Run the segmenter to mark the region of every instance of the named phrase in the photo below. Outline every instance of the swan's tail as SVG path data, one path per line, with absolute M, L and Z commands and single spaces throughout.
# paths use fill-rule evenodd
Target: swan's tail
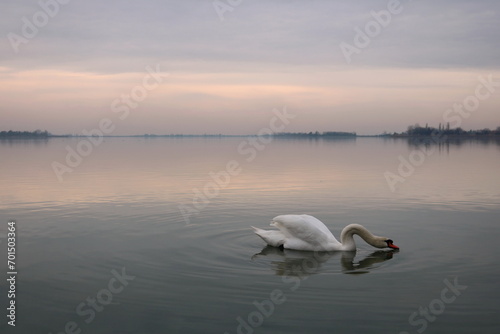
M 257 235 L 264 240 L 267 244 L 271 246 L 278 247 L 283 245 L 285 240 L 285 237 L 281 231 L 272 230 L 265 230 L 252 226 L 252 227 Z

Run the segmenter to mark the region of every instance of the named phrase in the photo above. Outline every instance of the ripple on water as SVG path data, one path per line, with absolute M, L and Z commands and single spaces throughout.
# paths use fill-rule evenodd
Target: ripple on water
M 245 275 L 270 274 L 281 276 L 300 276 L 318 274 L 332 274 L 347 273 L 351 274 L 368 273 L 382 267 L 387 267 L 389 260 L 396 258 L 399 254 L 389 251 L 384 251 L 372 249 L 367 250 L 361 249 L 356 252 L 326 252 L 320 253 L 279 249 L 274 247 L 267 247 L 249 228 L 241 227 L 225 228 L 224 224 L 210 224 L 190 226 L 180 233 L 179 237 L 189 243 L 189 253 L 193 255 L 189 259 L 187 264 L 181 260 L 186 275 L 208 278 L 233 277 Z M 186 253 L 176 255 L 173 259 L 185 259 Z M 185 252 L 184 248 L 177 251 Z
M 175 257 L 184 263 L 188 262 L 190 269 L 184 275 L 199 275 L 208 278 L 215 278 L 223 276 L 238 276 L 253 273 L 256 268 L 252 264 L 251 258 L 254 241 L 253 236 L 249 228 L 239 227 L 226 228 L 223 224 L 210 224 L 206 225 L 199 225 L 189 226 L 179 234 L 186 242 L 188 247 L 178 250 L 184 252 L 184 256 Z M 190 255 L 188 260 L 186 261 L 185 257 L 186 248 Z M 194 266 L 199 270 L 191 271 Z

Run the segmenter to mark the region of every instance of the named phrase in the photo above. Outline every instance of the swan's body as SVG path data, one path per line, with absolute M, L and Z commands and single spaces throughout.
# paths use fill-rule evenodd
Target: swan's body
M 364 227 L 358 224 L 351 224 L 347 226 L 342 230 L 339 242 L 325 225 L 321 221 L 314 217 L 309 215 L 281 215 L 276 217 L 272 220 L 270 225 L 278 228 L 278 230 L 265 230 L 253 227 L 255 233 L 265 241 L 268 245 L 276 247 L 282 247 L 286 249 L 290 249 L 312 251 L 352 251 L 357 250 L 353 236 L 356 234 L 369 244 L 378 248 L 388 248 L 399 249 L 389 238 L 376 236 L 371 233 Z

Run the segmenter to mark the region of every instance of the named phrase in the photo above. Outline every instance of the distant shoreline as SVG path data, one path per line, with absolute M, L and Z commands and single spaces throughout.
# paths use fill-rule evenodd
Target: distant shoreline
M 275 138 L 300 139 L 318 139 L 322 138 L 329 139 L 350 139 L 367 137 L 384 138 L 419 139 L 425 139 L 441 137 L 450 139 L 500 138 L 500 126 L 495 130 L 484 129 L 480 130 L 472 130 L 466 131 L 460 128 L 452 129 L 437 128 L 429 127 L 421 127 L 417 125 L 408 127 L 408 131 L 399 133 L 386 133 L 375 135 L 361 135 L 354 132 L 340 132 L 336 131 L 322 132 L 290 132 L 269 134 L 265 136 L 271 136 Z M 66 134 L 62 135 L 52 134 L 46 130 L 24 131 L 10 131 L 0 131 L 0 139 L 25 139 L 36 140 L 54 138 L 87 138 L 88 136 L 80 134 Z M 155 134 L 142 134 L 138 135 L 102 135 L 103 138 L 231 138 L 254 137 L 258 136 L 257 134 L 237 135 L 215 134 L 165 134 L 161 135 Z M 97 138 L 102 136 L 93 136 Z

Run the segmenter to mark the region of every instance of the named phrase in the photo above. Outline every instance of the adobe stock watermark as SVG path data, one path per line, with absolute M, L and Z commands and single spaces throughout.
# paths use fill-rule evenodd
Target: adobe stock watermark
M 59 181 L 62 182 L 64 174 L 73 172 L 83 161 L 85 157 L 87 157 L 92 153 L 94 148 L 99 146 L 103 141 L 105 135 L 110 135 L 116 128 L 116 122 L 106 117 L 99 120 L 97 127 L 89 130 L 84 129 L 81 134 L 86 137 L 79 140 L 74 148 L 67 144 L 65 148 L 67 152 L 64 163 L 57 161 L 53 161 L 51 165 L 54 172 Z M 138 107 L 140 102 L 144 101 L 148 96 L 148 94 L 159 86 L 169 74 L 160 72 L 160 66 L 158 63 L 155 69 L 148 65 L 145 68 L 148 73 L 143 77 L 141 84 L 133 87 L 128 94 L 121 94 L 120 98 L 114 99 L 110 105 L 110 110 L 114 113 L 118 115 L 118 119 L 122 121 L 129 117 L 130 111 Z
M 384 29 L 388 27 L 392 21 L 394 15 L 402 14 L 404 7 L 400 0 L 389 0 L 385 9 L 378 11 L 371 11 L 370 14 L 372 19 L 365 23 L 363 29 L 357 26 L 353 27 L 355 33 L 351 44 L 343 41 L 339 45 L 340 49 L 348 65 L 352 62 L 352 58 L 354 54 L 360 54 L 362 50 L 366 48 L 371 44 L 372 40 L 380 35 Z M 413 0 L 406 0 L 410 2 Z
M 446 306 L 455 302 L 457 298 L 461 295 L 463 290 L 467 289 L 467 285 L 460 285 L 458 282 L 458 277 L 455 277 L 452 283 L 449 279 L 445 279 L 443 282 L 445 286 L 441 291 L 439 297 L 432 300 L 429 303 L 426 307 L 420 306 L 418 310 L 410 314 L 408 321 L 411 326 L 416 327 L 416 333 L 423 333 L 428 328 L 429 324 L 437 320 L 438 316 L 445 312 Z M 411 332 L 403 331 L 398 334 L 409 334 Z
M 112 303 L 114 296 L 122 292 L 136 277 L 126 274 L 125 267 L 121 269 L 121 273 L 114 269 L 110 271 L 113 276 L 108 282 L 107 286 L 98 291 L 95 296 L 87 297 L 86 300 L 76 306 L 75 311 L 78 316 L 82 317 L 83 323 L 90 324 L 96 317 L 97 312 L 103 312 L 106 307 Z M 80 334 L 82 331 L 82 325 L 74 321 L 68 321 L 64 326 L 63 330 L 56 333 L 57 334 Z
M 217 14 L 221 22 L 225 20 L 224 16 L 226 12 L 231 12 L 243 2 L 245 0 L 214 0 L 212 3 L 213 7 Z
M 245 316 L 237 316 L 236 319 L 237 324 L 236 329 L 236 334 L 250 334 L 254 333 L 255 329 L 263 325 L 266 319 L 272 316 L 276 310 L 277 306 L 281 305 L 287 301 L 287 293 L 281 289 L 274 289 L 269 294 L 269 298 L 260 301 L 256 300 L 252 303 L 255 309 L 250 312 Z M 300 263 L 295 265 L 291 268 L 291 272 L 296 273 L 296 275 L 288 275 L 282 276 L 282 282 L 287 285 L 291 284 L 288 288 L 289 291 L 294 292 L 301 286 L 302 282 L 308 278 L 310 274 L 315 273 L 320 266 L 321 263 L 325 261 L 324 256 L 329 257 L 328 252 L 322 252 L 314 251 L 313 256 L 305 258 Z M 230 334 L 227 330 L 224 334 Z
M 219 195 L 221 190 L 227 187 L 233 178 L 238 175 L 244 170 L 241 162 L 237 160 L 230 160 L 225 165 L 224 169 L 216 172 L 210 171 L 208 174 L 208 180 L 201 189 L 197 188 L 193 188 L 193 197 L 191 203 L 187 205 L 183 204 L 177 205 L 187 226 L 190 224 L 192 215 L 197 215 L 210 204 L 210 201 Z M 244 161 L 251 164 L 257 157 L 259 152 L 264 150 L 274 139 L 273 134 L 278 132 L 282 132 L 290 122 L 296 115 L 289 113 L 285 105 L 282 110 L 273 109 L 273 116 L 269 121 L 268 126 L 260 129 L 255 137 L 249 137 L 238 144 L 237 150 L 238 154 L 245 158 Z
M 481 102 L 486 100 L 492 96 L 500 85 L 500 81 L 495 81 L 493 75 L 489 73 L 488 77 L 480 76 L 478 78 L 479 83 L 477 84 L 473 94 L 466 96 L 461 103 L 454 103 L 453 106 L 445 110 L 442 116 L 443 121 L 450 124 L 451 128 L 460 127 L 464 119 L 468 118 L 479 109 Z M 399 164 L 396 173 L 389 171 L 384 171 L 384 176 L 391 192 L 395 192 L 397 183 L 403 183 L 411 176 L 415 173 L 417 167 L 423 165 L 427 158 L 436 152 L 435 148 L 425 149 L 418 148 L 412 150 L 408 156 L 398 155 Z M 448 138 L 443 129 L 440 131 L 433 131 L 430 137 L 430 144 L 439 144 Z
M 38 3 L 40 9 L 33 14 L 30 19 L 24 15 L 21 19 L 22 23 L 20 31 L 20 34 L 12 32 L 7 33 L 7 38 L 12 48 L 16 54 L 19 53 L 19 47 L 28 43 L 38 35 L 40 30 L 48 24 L 52 18 L 59 14 L 62 5 L 68 4 L 72 0 L 39 0 Z

